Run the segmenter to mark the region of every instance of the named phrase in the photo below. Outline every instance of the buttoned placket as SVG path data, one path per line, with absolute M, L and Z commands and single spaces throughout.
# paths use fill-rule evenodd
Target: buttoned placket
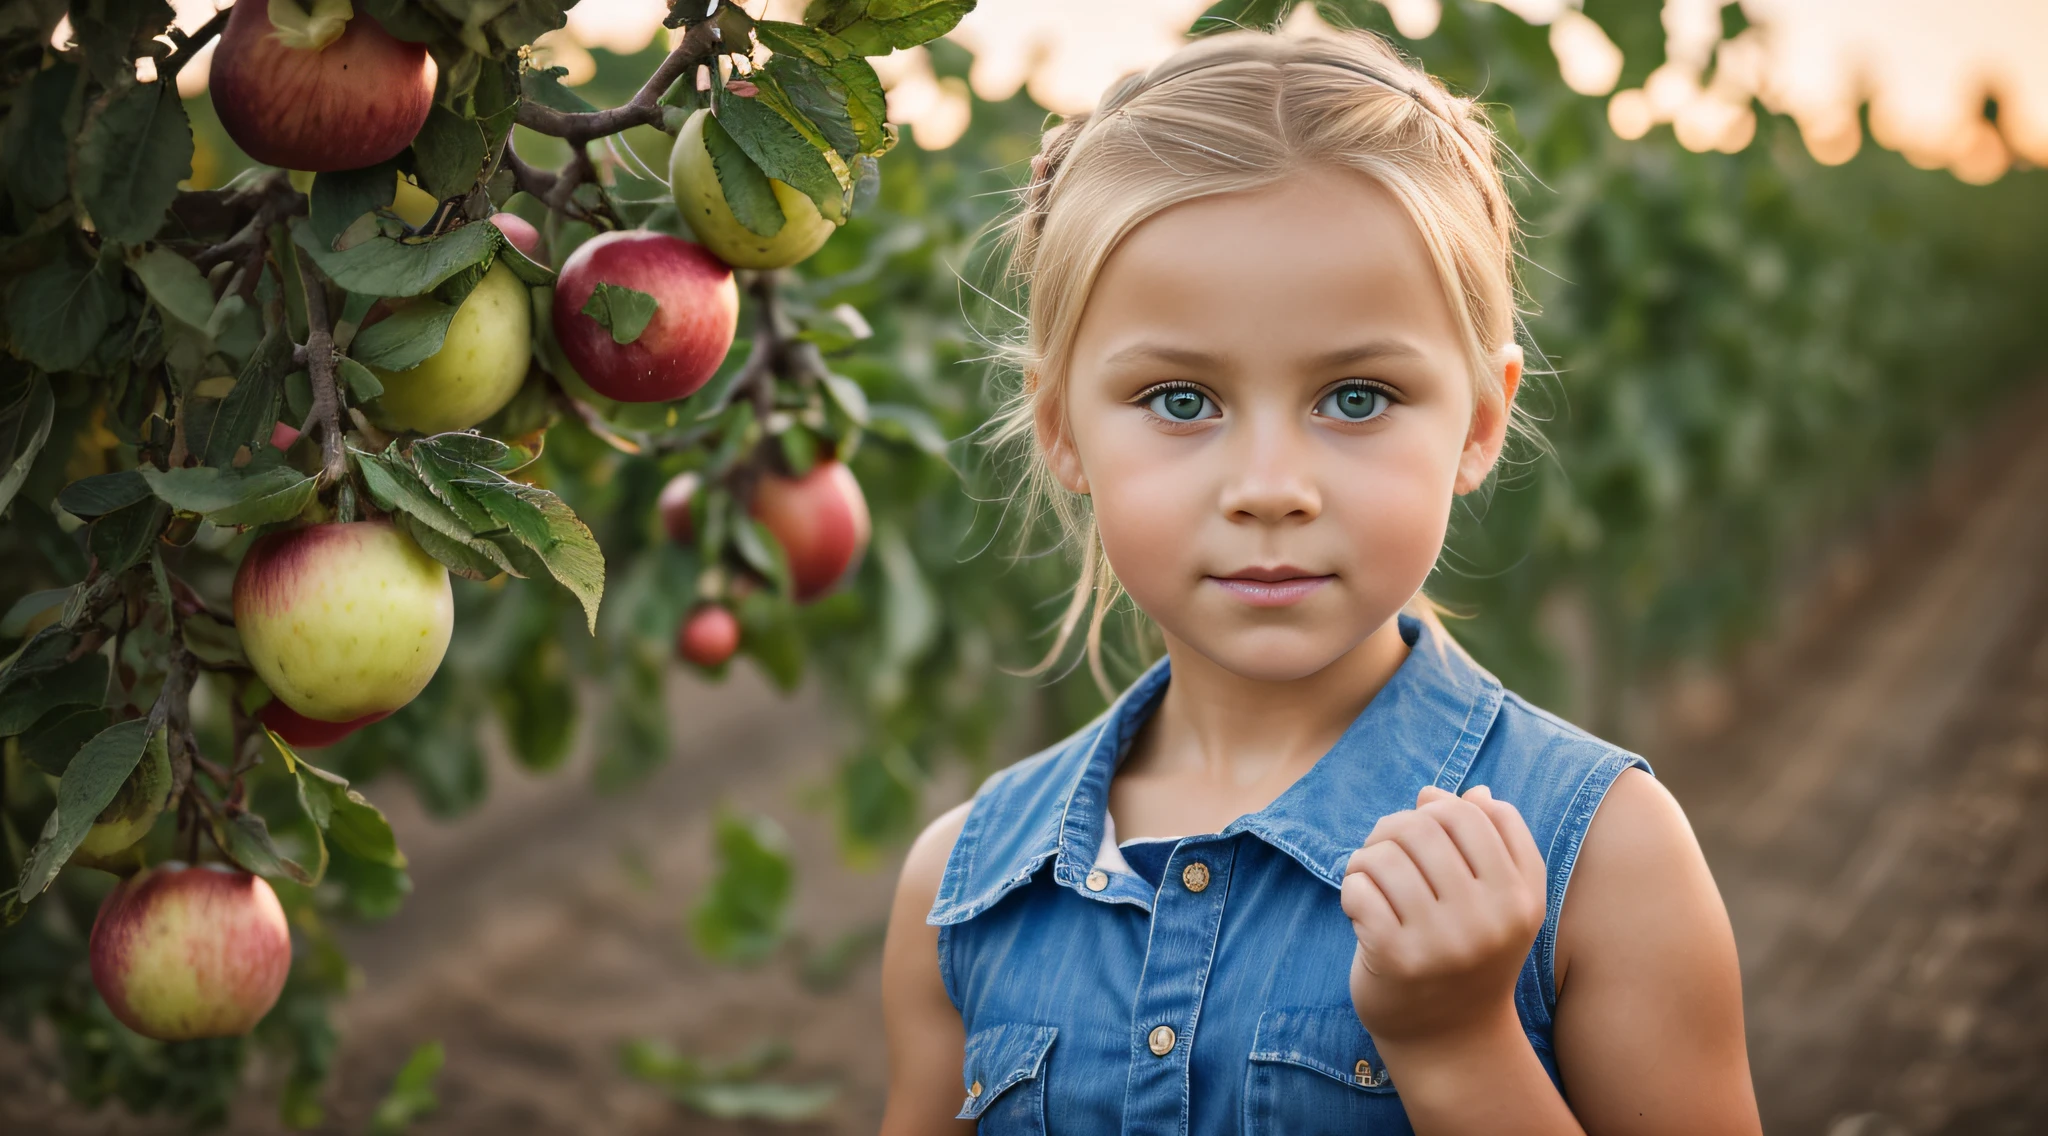
M 1123 1127 L 1126 1136 L 1181 1136 L 1190 1130 L 1189 1064 L 1220 930 L 1239 837 L 1203 836 L 1182 839 L 1170 858 L 1152 906 L 1146 955 L 1133 1002 L 1132 1035 Z

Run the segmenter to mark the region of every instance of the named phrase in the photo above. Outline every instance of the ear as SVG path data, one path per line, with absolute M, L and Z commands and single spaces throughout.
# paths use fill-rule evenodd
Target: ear
M 1493 361 L 1501 376 L 1501 398 L 1480 400 L 1474 412 L 1471 427 L 1462 452 L 1453 491 L 1460 495 L 1472 492 L 1483 484 L 1494 466 L 1504 445 L 1510 412 L 1523 373 L 1523 354 L 1520 345 L 1511 343 L 1496 352 Z
M 1060 397 L 1042 397 L 1036 400 L 1034 414 L 1037 439 L 1054 478 L 1068 491 L 1086 495 L 1089 491 L 1087 479 L 1068 429 Z M 1030 381 L 1034 388 L 1038 383 L 1034 375 Z

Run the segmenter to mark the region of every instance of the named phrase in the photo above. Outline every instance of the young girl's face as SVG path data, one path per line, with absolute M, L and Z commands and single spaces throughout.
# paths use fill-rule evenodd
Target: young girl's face
M 1307 172 L 1260 191 L 1195 200 L 1170 208 L 1137 227 L 1107 259 L 1089 298 L 1069 360 L 1064 436 L 1048 448 L 1055 474 L 1071 490 L 1089 493 L 1111 566 L 1136 603 L 1168 633 L 1245 678 L 1283 682 L 1318 672 L 1382 629 L 1423 584 L 1441 549 L 1453 495 L 1481 485 L 1501 446 L 1506 414 L 1477 399 L 1466 352 L 1426 246 L 1399 201 L 1364 174 L 1335 169 Z M 1508 347 L 1500 364 L 1511 396 L 1520 356 Z

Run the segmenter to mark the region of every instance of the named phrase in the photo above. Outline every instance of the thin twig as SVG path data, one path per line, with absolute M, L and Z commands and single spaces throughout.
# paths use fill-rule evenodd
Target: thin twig
M 563 112 L 530 100 L 520 102 L 516 122 L 535 131 L 567 139 L 576 149 L 599 137 L 618 133 L 633 126 L 659 124 L 664 114 L 657 101 L 681 76 L 712 57 L 720 47 L 714 26 L 706 22 L 692 27 L 629 102 L 618 107 L 583 113 Z
M 173 25 L 167 35 L 172 51 L 157 67 L 161 80 L 174 80 L 183 67 L 190 63 L 204 46 L 223 31 L 232 12 L 231 8 L 221 11 L 189 35 Z
M 301 260 L 299 267 L 304 288 L 308 328 L 306 347 L 307 366 L 315 403 L 308 423 L 319 427 L 324 458 L 318 484 L 323 487 L 339 481 L 346 476 L 347 469 L 334 350 L 328 319 L 324 287 Z

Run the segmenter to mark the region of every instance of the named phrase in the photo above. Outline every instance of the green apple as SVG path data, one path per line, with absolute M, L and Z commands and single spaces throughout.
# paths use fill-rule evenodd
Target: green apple
M 118 791 L 115 797 L 96 818 L 73 856 L 78 862 L 93 865 L 106 861 L 132 846 L 153 827 L 166 805 L 172 778 L 166 750 L 156 744 L 145 747 L 140 761 Z
M 326 722 L 348 722 L 403 706 L 420 692 L 438 669 L 453 632 L 452 592 L 447 570 L 388 520 L 309 525 L 271 532 L 253 543 L 237 571 L 232 594 L 236 627 L 252 668 L 276 697 L 300 715 Z
M 372 367 L 385 390 L 371 409 L 374 421 L 389 429 L 407 429 L 428 434 L 470 428 L 500 410 L 520 389 L 530 364 L 532 311 L 527 288 L 503 261 L 494 264 L 454 314 L 441 349 L 413 367 L 399 372 Z
M 769 184 L 786 220 L 773 236 L 761 236 L 744 227 L 729 207 L 704 138 L 708 110 L 698 110 L 687 119 L 673 148 L 670 161 L 670 179 L 677 206 L 699 241 L 725 263 L 736 268 L 765 269 L 789 266 L 805 259 L 820 248 L 836 228 L 836 223 L 822 215 L 810 197 L 781 181 L 769 178 Z
M 395 178 L 394 196 L 390 206 L 393 212 L 409 225 L 417 228 L 431 219 L 441 202 L 399 173 Z

